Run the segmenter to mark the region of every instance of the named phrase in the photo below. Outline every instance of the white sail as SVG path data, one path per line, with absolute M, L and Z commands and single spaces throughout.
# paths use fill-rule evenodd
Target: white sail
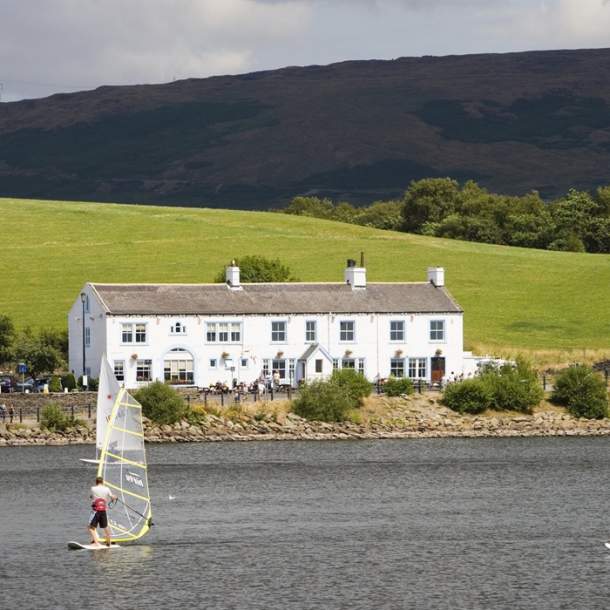
M 121 388 L 114 375 L 114 371 L 106 358 L 105 353 L 102 358 L 100 370 L 97 400 L 96 423 L 96 456 L 98 459 L 104 442 L 106 429 L 115 402 Z
M 98 476 L 103 477 L 105 483 L 118 498 L 117 503 L 108 512 L 112 541 L 117 542 L 133 541 L 143 536 L 150 528 L 152 515 L 147 476 L 147 470 L 141 406 L 125 389 L 121 388 L 116 396 L 109 419 L 105 426 L 105 434 L 99 457 Z

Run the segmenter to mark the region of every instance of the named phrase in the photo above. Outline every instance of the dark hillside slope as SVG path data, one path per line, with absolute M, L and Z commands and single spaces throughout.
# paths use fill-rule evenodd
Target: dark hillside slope
M 93 91 L 56 95 L 44 99 L 0 104 L 0 195 L 11 196 L 258 208 L 272 207 L 296 194 L 311 193 L 363 202 L 400 193 L 413 178 L 447 175 L 460 179 L 473 178 L 491 189 L 514 194 L 537 188 L 546 197 L 562 193 L 569 187 L 590 188 L 610 180 L 610 49 L 395 59 L 391 61 L 362 61 L 175 82 L 163 85 L 102 87 Z

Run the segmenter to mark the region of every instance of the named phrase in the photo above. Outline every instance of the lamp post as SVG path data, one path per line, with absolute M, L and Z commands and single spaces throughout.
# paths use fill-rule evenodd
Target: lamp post
M 80 295 L 82 304 L 82 357 L 83 363 L 82 372 L 83 382 L 86 377 L 86 356 L 85 333 L 85 312 L 86 294 L 82 291 Z M 83 383 L 84 386 L 89 385 L 84 383 Z

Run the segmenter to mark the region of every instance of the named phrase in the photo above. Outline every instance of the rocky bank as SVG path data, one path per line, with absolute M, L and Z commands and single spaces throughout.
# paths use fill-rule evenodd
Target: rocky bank
M 253 414 L 243 410 L 230 409 L 224 412 L 198 414 L 197 422 L 184 420 L 172 425 L 158 425 L 145 420 L 145 437 L 148 442 L 195 442 L 277 440 L 339 440 L 450 437 L 518 437 L 541 436 L 610 436 L 610 419 L 596 420 L 576 419 L 562 410 L 545 404 L 530 415 L 507 412 L 490 412 L 476 416 L 460 415 L 437 403 L 435 398 L 420 396 L 414 398 L 392 399 L 377 397 L 370 399 L 353 421 L 330 423 L 308 421 L 292 413 L 276 409 L 269 413 L 259 410 Z M 0 446 L 88 444 L 95 441 L 94 425 L 80 425 L 61 433 L 42 430 L 35 424 L 0 424 Z

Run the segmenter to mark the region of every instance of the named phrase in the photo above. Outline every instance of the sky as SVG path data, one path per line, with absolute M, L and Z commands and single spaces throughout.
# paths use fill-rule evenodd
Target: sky
M 0 0 L 0 95 L 3 102 L 93 88 L 110 84 L 158 83 L 187 78 L 240 73 L 298 65 L 324 64 L 351 59 L 388 59 L 411 56 L 554 49 L 610 47 L 610 0 Z

